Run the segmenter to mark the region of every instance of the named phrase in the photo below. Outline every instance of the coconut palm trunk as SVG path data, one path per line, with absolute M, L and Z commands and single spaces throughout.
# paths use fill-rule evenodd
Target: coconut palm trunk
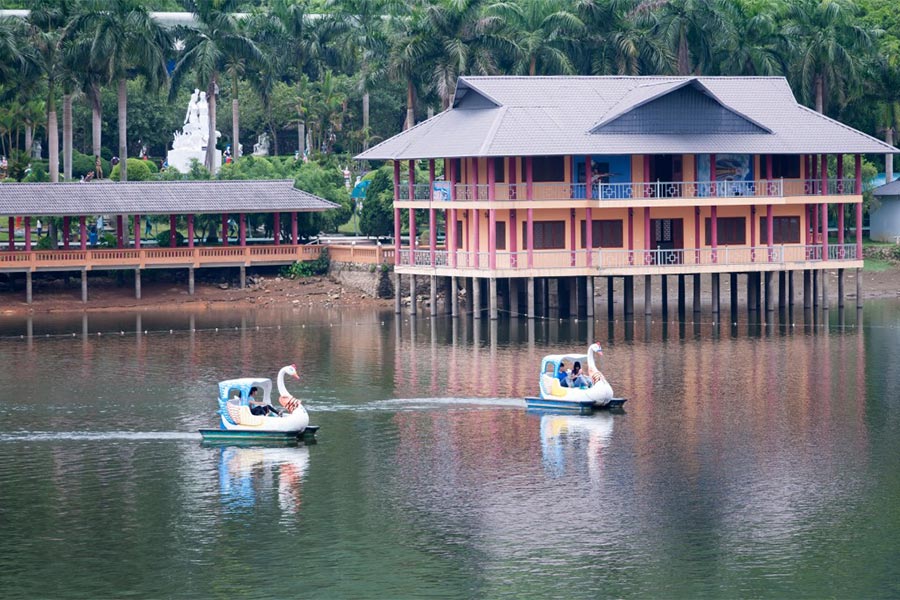
M 367 150 L 369 146 L 369 134 L 370 112 L 370 95 L 368 90 L 364 90 L 362 101 L 363 115 L 363 149 Z
M 118 117 L 120 181 L 127 182 L 127 90 L 125 78 L 120 78 L 118 82 L 117 99 Z
M 94 158 L 99 157 L 101 153 L 102 141 L 102 119 L 100 98 L 99 89 L 93 88 L 91 92 L 91 97 L 90 99 L 92 115 L 92 154 Z
M 208 114 L 209 125 L 206 158 L 206 166 L 210 173 L 215 174 L 215 159 L 216 139 L 215 135 L 216 129 L 216 100 L 215 91 L 217 87 L 216 82 L 216 74 L 212 75 L 207 90 Z
M 63 166 L 64 178 L 67 180 L 72 180 L 73 131 L 72 112 L 72 94 L 63 94 Z
M 893 154 L 885 154 L 885 182 L 890 184 L 893 180 Z M 893 127 L 889 126 L 885 128 L 885 143 L 893 147 L 894 143 L 894 131 Z
M 819 73 L 815 78 L 815 101 L 816 111 L 824 115 L 824 77 Z
M 48 119 L 47 132 L 49 151 L 49 175 L 51 183 L 57 183 L 59 180 L 59 148 L 58 123 L 54 92 L 52 91 L 48 94 L 47 109 Z
M 235 95 L 232 101 L 232 118 L 233 140 L 233 145 L 232 154 L 235 160 L 240 156 L 239 125 L 239 101 Z
M 33 143 L 33 129 L 31 124 L 27 123 L 25 126 L 25 134 L 24 132 L 25 140 L 24 139 L 25 144 L 24 151 L 26 155 L 30 156 L 31 150 Z
M 407 115 L 404 130 L 410 129 L 415 125 L 414 104 L 414 88 L 412 80 L 410 78 L 407 83 Z

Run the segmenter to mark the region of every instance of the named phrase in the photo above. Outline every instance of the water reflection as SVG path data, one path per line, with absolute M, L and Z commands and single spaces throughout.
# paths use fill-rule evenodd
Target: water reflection
M 614 416 L 606 412 L 587 416 L 543 414 L 540 419 L 540 432 L 543 463 L 549 474 L 558 477 L 565 474 L 567 465 L 586 463 L 591 480 L 595 481 L 599 478 L 604 458 L 602 450 L 608 445 L 613 432 Z
M 279 507 L 283 514 L 297 514 L 302 506 L 302 481 L 308 468 L 309 458 L 309 448 L 302 446 L 286 448 L 245 447 L 227 447 L 215 449 L 218 453 L 219 487 L 221 501 L 228 511 L 243 513 L 275 498 Z

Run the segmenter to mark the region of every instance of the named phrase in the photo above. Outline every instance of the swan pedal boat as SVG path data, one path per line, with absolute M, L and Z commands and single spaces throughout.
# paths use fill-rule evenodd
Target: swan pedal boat
M 611 386 L 597 367 L 594 358 L 595 354 L 603 355 L 599 343 L 594 343 L 588 349 L 587 353 L 557 354 L 548 355 L 543 358 L 539 378 L 540 395 L 536 397 L 525 397 L 526 407 L 532 409 L 572 410 L 585 413 L 598 409 L 621 407 L 628 399 L 615 397 Z M 559 371 L 560 364 L 572 365 L 577 361 L 587 366 L 585 373 L 594 383 L 589 387 L 570 388 L 562 386 L 556 375 Z
M 295 365 L 288 365 L 279 371 L 277 382 L 279 394 L 279 403 L 285 408 L 281 416 L 265 415 L 255 415 L 251 413 L 249 399 L 250 390 L 255 387 L 261 390 L 263 404 L 271 406 L 272 382 L 269 378 L 255 378 L 247 377 L 222 381 L 218 383 L 218 399 L 220 424 L 218 429 L 199 429 L 204 442 L 243 442 L 264 443 L 293 442 L 314 437 L 319 427 L 309 425 L 309 416 L 302 404 L 288 392 L 284 384 L 285 374 L 299 379 Z

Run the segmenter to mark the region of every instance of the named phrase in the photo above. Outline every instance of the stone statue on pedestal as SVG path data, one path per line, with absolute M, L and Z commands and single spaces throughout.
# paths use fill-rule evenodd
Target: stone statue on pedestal
M 258 141 L 255 145 L 254 143 L 253 156 L 269 156 L 269 148 L 270 147 L 268 135 L 265 131 L 258 136 Z
M 174 132 L 172 148 L 167 154 L 167 164 L 185 174 L 190 168 L 191 159 L 195 159 L 203 165 L 206 159 L 206 150 L 209 143 L 209 108 L 205 92 L 195 89 L 190 99 L 181 131 Z M 215 149 L 215 158 L 213 168 L 213 174 L 217 171 L 221 161 L 221 151 Z M 216 139 L 221 135 L 217 130 L 215 134 Z M 217 140 L 213 140 L 214 145 Z

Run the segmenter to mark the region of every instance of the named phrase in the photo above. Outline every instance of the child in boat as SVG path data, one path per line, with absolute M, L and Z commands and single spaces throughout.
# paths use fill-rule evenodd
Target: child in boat
M 584 375 L 581 369 L 580 361 L 575 361 L 570 375 L 569 376 L 569 387 L 576 388 L 584 388 L 591 387 L 591 382 L 589 378 Z
M 251 414 L 255 415 L 264 416 L 271 414 L 274 416 L 281 416 L 281 414 L 273 407 L 256 398 L 256 393 L 259 389 L 255 386 L 250 388 L 249 397 L 249 406 Z

